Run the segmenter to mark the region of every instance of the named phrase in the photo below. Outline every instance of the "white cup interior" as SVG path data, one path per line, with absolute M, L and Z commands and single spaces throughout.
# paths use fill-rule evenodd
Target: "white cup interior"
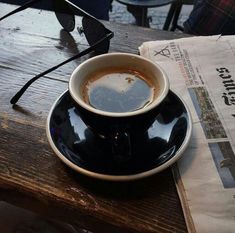
M 77 104 L 90 111 L 99 114 L 110 116 L 114 116 L 118 117 L 125 116 L 129 116 L 143 113 L 155 107 L 160 104 L 162 100 L 166 97 L 169 89 L 169 82 L 167 77 L 164 71 L 160 67 L 149 60 L 137 55 L 130 54 L 124 53 L 110 53 L 108 54 L 100 55 L 87 60 L 78 66 L 73 72 L 70 79 L 69 84 L 69 90 L 70 94 Z M 160 92 L 152 102 L 147 106 L 138 110 L 130 112 L 119 113 L 113 112 L 108 112 L 96 109 L 86 103 L 85 102 L 82 97 L 81 88 L 80 88 L 83 83 L 88 76 L 98 70 L 111 67 L 124 67 L 138 71 L 143 74 L 146 74 L 146 76 L 151 77 L 153 83 L 156 83 L 156 85 L 160 86 Z

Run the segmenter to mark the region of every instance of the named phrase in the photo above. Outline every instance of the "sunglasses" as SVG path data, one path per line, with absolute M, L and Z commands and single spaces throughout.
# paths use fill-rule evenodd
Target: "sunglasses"
M 63 65 L 88 54 L 91 52 L 95 52 L 96 55 L 99 54 L 107 53 L 109 49 L 110 41 L 114 34 L 113 32 L 108 29 L 97 19 L 91 15 L 68 0 L 53 0 L 53 5 L 54 11 L 57 19 L 63 28 L 68 32 L 74 31 L 75 25 L 75 16 L 74 11 L 78 11 L 78 14 L 82 16 L 82 27 L 78 27 L 79 34 L 84 33 L 87 41 L 90 47 L 77 54 L 72 57 L 49 69 L 37 75 L 28 81 L 13 97 L 10 101 L 11 104 L 16 104 L 17 102 L 31 84 L 41 77 L 53 71 Z M 14 14 L 34 5 L 41 0 L 31 0 L 11 12 L 0 18 L 0 21 Z

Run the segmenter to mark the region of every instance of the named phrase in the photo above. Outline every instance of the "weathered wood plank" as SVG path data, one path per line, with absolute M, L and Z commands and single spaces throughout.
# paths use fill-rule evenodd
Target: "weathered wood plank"
M 1 42 L 0 45 L 0 66 L 3 68 L 7 68 L 34 76 L 56 65 L 78 53 L 87 47 L 82 44 L 78 44 L 70 37 L 68 33 L 62 32 L 67 36 L 62 36 L 64 45 L 60 39 L 52 39 L 39 36 L 37 37 L 31 34 L 26 34 L 19 31 L 13 33 L 7 34 L 7 30 L 5 29 L 0 31 Z M 61 79 L 68 80 L 68 78 L 77 65 L 89 57 L 87 55 L 86 57 L 73 61 L 67 64 L 48 74 L 48 77 Z
M 75 207 L 79 211 L 81 216 L 88 215 L 87 218 L 101 218 L 102 222 L 111 223 L 116 226 L 127 225 L 129 229 L 138 232 L 144 232 L 144 228 L 148 224 L 149 232 L 153 232 L 158 229 L 161 230 L 167 229 L 177 232 L 182 232 L 186 229 L 182 228 L 183 218 L 178 216 L 178 210 L 180 206 L 179 200 L 175 196 L 175 188 L 169 170 L 144 181 L 128 183 L 114 183 L 98 181 L 81 176 L 67 169 L 53 153 L 47 142 L 44 128 L 24 124 L 9 120 L 6 122 L 0 117 L 1 126 L 0 131 L 1 138 L 0 139 L 0 184 L 6 184 L 10 187 L 18 187 L 20 193 L 26 193 L 30 197 L 34 197 L 40 201 L 50 201 L 54 198 L 55 205 L 65 208 Z
M 68 88 L 68 81 L 55 81 L 52 79 L 44 78 L 44 77 L 32 84 L 21 98 L 16 106 L 12 106 L 10 103 L 10 100 L 14 95 L 23 85 L 27 81 L 33 76 L 26 74 L 10 69 L 1 68 L 0 71 L 0 116 L 2 117 L 3 121 L 7 121 L 9 119 L 14 119 L 16 122 L 34 125 L 45 125 L 45 120 L 48 113 L 53 103 L 58 97 L 58 96 Z

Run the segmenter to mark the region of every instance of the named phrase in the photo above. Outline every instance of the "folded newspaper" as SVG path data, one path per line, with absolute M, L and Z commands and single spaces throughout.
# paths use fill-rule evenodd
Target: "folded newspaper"
M 235 233 L 235 36 L 219 36 L 185 38 L 172 40 L 144 42 L 139 49 L 141 55 L 157 63 L 165 70 L 169 77 L 171 88 L 175 93 L 182 97 L 191 111 L 193 122 L 193 133 L 189 146 L 175 166 L 173 167 L 173 171 L 178 191 L 181 201 L 189 233 L 190 232 L 205 233 Z

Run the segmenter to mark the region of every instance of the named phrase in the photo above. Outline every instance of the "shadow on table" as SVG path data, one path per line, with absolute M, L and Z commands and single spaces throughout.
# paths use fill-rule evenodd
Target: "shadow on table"
M 92 193 L 99 196 L 107 198 L 112 198 L 124 200 L 144 198 L 145 197 L 156 197 L 156 194 L 160 195 L 163 193 L 167 193 L 172 191 L 175 187 L 173 180 L 172 174 L 170 168 L 169 168 L 164 171 L 152 176 L 138 180 L 134 181 L 121 182 L 107 181 L 100 180 L 93 178 L 87 177 L 76 172 L 71 169 L 66 167 L 68 174 L 78 182 L 88 193 Z

